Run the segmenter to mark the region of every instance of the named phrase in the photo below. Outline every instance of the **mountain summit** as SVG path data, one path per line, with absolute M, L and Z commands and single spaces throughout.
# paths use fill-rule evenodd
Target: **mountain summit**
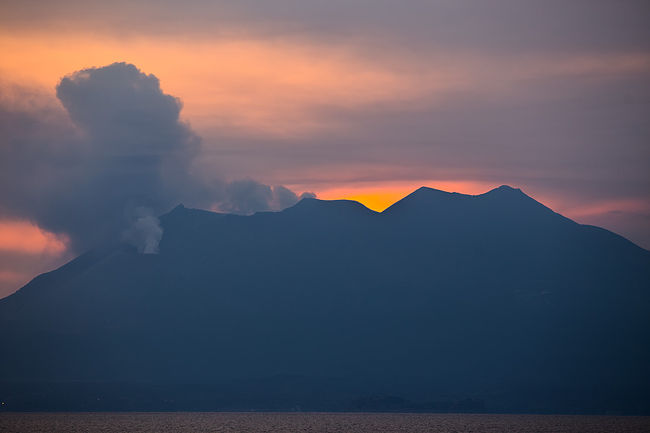
M 38 277 L 10 297 L 0 300 L 0 348 L 0 397 L 8 410 L 289 410 L 298 406 L 305 410 L 356 410 L 593 412 L 650 413 L 650 253 L 605 229 L 577 224 L 545 207 L 519 190 L 505 186 L 474 196 L 420 188 L 379 214 L 354 201 L 305 199 L 287 210 L 239 216 L 178 207 L 159 218 L 164 231 L 158 254 L 141 254 L 127 246 L 112 246 L 89 252 L 54 271 Z M 397 400 L 399 407 L 385 406 Z

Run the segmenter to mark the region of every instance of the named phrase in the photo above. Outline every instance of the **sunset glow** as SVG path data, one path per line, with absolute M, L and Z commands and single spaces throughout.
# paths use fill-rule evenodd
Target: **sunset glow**
M 65 238 L 43 230 L 37 226 L 29 222 L 23 221 L 0 220 L 0 250 L 9 251 L 26 254 L 42 254 L 55 255 L 60 254 L 66 250 L 66 242 Z
M 312 112 L 329 106 L 352 107 L 411 99 L 424 89 L 414 83 L 411 77 L 378 62 L 357 59 L 343 47 L 315 47 L 303 44 L 279 41 L 214 39 L 201 41 L 138 38 L 126 40 L 117 38 L 97 37 L 90 34 L 47 36 L 47 43 L 43 44 L 43 35 L 12 35 L 0 33 L 0 49 L 3 53 L 0 70 L 8 79 L 22 83 L 36 83 L 46 89 L 53 89 L 61 77 L 84 68 L 109 64 L 118 60 L 139 65 L 146 72 L 155 72 L 166 91 L 181 98 L 184 103 L 183 116 L 200 129 L 226 125 L 235 128 L 253 128 L 248 133 L 261 133 L 285 136 L 317 131 L 329 125 Z M 457 78 L 448 71 L 441 70 L 428 80 L 426 93 L 452 86 Z
M 40 86 L 50 93 L 62 76 L 89 67 L 105 65 L 118 61 L 136 64 L 146 73 L 155 73 L 166 91 L 181 98 L 184 104 L 183 116 L 202 132 L 227 127 L 245 135 L 270 134 L 281 137 L 317 134 L 333 127 L 342 127 L 334 119 L 324 115 L 333 108 L 356 109 L 372 109 L 387 104 L 408 107 L 432 105 L 453 97 L 453 92 L 461 90 L 506 96 L 529 80 L 557 76 L 605 76 L 618 74 L 650 72 L 650 55 L 639 53 L 620 55 L 587 55 L 553 58 L 538 56 L 524 59 L 500 58 L 502 67 L 496 68 L 472 53 L 450 56 L 443 52 L 435 53 L 425 61 L 402 56 L 383 58 L 360 58 L 346 45 L 320 46 L 298 41 L 208 37 L 201 39 L 135 37 L 127 39 L 89 33 L 42 34 L 38 33 L 0 33 L 0 72 L 6 81 Z
M 424 186 L 448 192 L 458 192 L 464 194 L 475 195 L 484 193 L 495 187 L 495 185 L 485 183 L 466 181 L 454 181 L 421 180 L 417 181 L 411 181 L 384 183 L 378 182 L 376 183 L 356 185 L 352 187 L 336 187 L 323 190 L 319 192 L 318 197 L 325 200 L 344 199 L 358 201 L 373 210 L 380 212 L 419 188 Z

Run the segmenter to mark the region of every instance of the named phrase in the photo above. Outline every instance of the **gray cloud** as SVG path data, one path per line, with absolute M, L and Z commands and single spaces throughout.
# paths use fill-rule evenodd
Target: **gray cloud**
M 215 205 L 217 209 L 224 212 L 242 214 L 251 214 L 258 211 L 277 211 L 291 206 L 301 199 L 308 197 L 315 197 L 315 194 L 307 192 L 298 196 L 291 190 L 281 185 L 271 186 L 262 184 L 250 179 L 238 180 L 226 184 L 224 197 L 228 197 Z
M 219 150 L 228 147 L 239 150 L 225 155 L 227 166 L 245 172 L 252 171 L 265 173 L 265 165 L 282 174 L 284 181 L 292 184 L 327 183 L 335 179 L 342 182 L 421 179 L 482 180 L 536 187 L 561 195 L 571 191 L 573 198 L 606 199 L 647 196 L 650 191 L 650 172 L 647 168 L 650 157 L 650 124 L 647 120 L 650 109 L 650 83 L 647 79 L 647 69 L 633 74 L 625 73 L 595 79 L 588 75 L 545 77 L 508 83 L 507 91 L 500 94 L 483 92 L 490 82 L 476 89 L 459 89 L 439 103 L 434 96 L 423 104 L 387 104 L 369 107 L 322 107 L 315 117 L 324 122 L 339 126 L 323 134 L 295 139 L 262 139 L 254 137 L 232 137 L 205 135 L 206 149 L 212 149 L 211 143 L 219 141 Z M 203 159 L 211 158 L 209 152 Z
M 51 103 L 42 103 L 36 110 L 33 104 L 16 104 L 24 98 L 20 90 L 12 92 L 18 97 L 2 99 L 0 122 L 3 143 L 0 147 L 0 214 L 10 217 L 28 218 L 48 230 L 69 235 L 74 251 L 80 251 L 121 236 L 146 253 L 155 252 L 161 235 L 155 216 L 182 202 L 201 207 L 215 207 L 229 212 L 248 213 L 264 210 L 278 210 L 293 204 L 298 200 L 296 194 L 281 186 L 271 187 L 252 180 L 227 182 L 218 178 L 207 181 L 192 174 L 192 164 L 200 149 L 200 139 L 179 117 L 181 104 L 179 100 L 162 92 L 157 77 L 141 73 L 134 65 L 116 63 L 105 67 L 86 69 L 63 78 L 57 87 L 57 96 L 66 112 Z
M 107 2 L 96 0 L 60 0 L 45 2 L 37 0 L 24 0 L 19 2 L 3 1 L 0 25 L 5 28 L 64 28 L 68 30 L 77 27 L 95 32 L 130 34 L 211 34 L 224 37 L 261 36 L 267 39 L 275 37 L 305 38 L 330 42 L 337 40 L 385 51 L 389 48 L 404 50 L 431 48 L 499 52 L 568 52 L 632 50 L 648 50 L 650 46 L 650 30 L 646 24 L 650 7 L 646 0 L 493 0 L 486 2 L 471 0 L 340 0 L 242 0 L 235 2 L 227 0 L 190 0 L 186 1 L 118 0 Z M 76 16 L 72 23 L 69 16 Z

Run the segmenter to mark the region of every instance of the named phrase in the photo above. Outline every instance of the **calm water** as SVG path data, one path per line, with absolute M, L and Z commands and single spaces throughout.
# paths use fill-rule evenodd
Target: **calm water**
M 611 433 L 636 432 L 650 433 L 650 417 L 575 416 L 533 415 L 402 414 L 338 413 L 0 413 L 0 432 L 199 432 L 306 432 L 315 433 L 345 432 L 349 433 L 404 432 L 460 433 L 497 432 L 527 433 L 531 432 L 576 433 L 606 432 Z

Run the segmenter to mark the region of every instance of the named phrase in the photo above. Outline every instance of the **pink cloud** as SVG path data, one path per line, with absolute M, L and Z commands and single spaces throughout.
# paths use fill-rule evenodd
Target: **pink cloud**
M 0 250 L 9 251 L 26 254 L 39 254 L 58 255 L 66 251 L 67 239 L 63 236 L 48 232 L 27 221 L 0 221 Z

